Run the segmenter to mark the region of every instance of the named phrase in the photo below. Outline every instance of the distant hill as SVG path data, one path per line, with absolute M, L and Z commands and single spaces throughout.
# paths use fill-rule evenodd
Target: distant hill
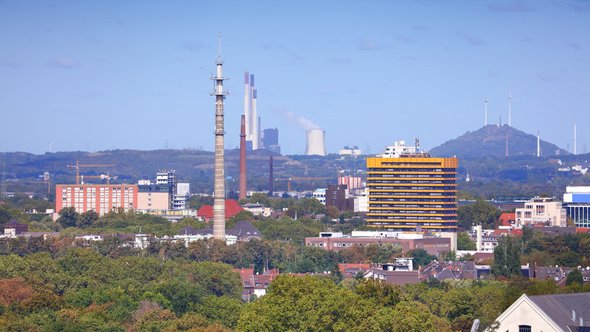
M 504 157 L 506 153 L 506 140 L 508 140 L 508 156 L 531 156 L 536 155 L 537 145 L 537 137 L 514 128 L 507 125 L 500 126 L 496 125 L 487 125 L 473 132 L 468 132 L 460 136 L 430 150 L 430 154 L 434 156 L 455 156 L 469 159 L 487 157 Z M 563 155 L 568 153 L 554 144 L 541 140 L 541 156 Z

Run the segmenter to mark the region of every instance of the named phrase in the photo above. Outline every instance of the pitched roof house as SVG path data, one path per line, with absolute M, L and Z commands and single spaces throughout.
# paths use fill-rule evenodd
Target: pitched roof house
M 575 332 L 590 331 L 590 293 L 577 293 L 575 294 L 560 294 L 533 296 L 528 296 L 524 294 L 517 300 L 496 319 L 498 326 L 497 331 L 542 331 L 546 332 L 553 331 Z

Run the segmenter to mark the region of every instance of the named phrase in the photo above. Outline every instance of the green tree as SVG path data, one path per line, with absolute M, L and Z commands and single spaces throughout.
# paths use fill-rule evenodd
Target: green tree
M 457 249 L 460 250 L 476 250 L 476 245 L 475 241 L 472 240 L 467 232 L 458 232 L 457 237 Z
M 428 265 L 431 262 L 436 259 L 436 256 L 428 254 L 428 252 L 422 248 L 418 248 L 418 249 L 411 250 L 407 252 L 407 256 L 412 257 L 413 259 L 413 263 L 415 267 Z
M 566 279 L 566 286 L 569 286 L 575 283 L 579 285 L 583 285 L 583 276 L 579 269 L 576 268 L 569 272 Z
M 77 217 L 76 226 L 77 226 L 81 228 L 85 228 L 93 226 L 94 223 L 98 220 L 99 216 L 94 210 L 91 210 L 84 212 Z
M 460 206 L 458 210 L 458 226 L 464 229 L 469 229 L 473 225 L 482 225 L 484 229 L 494 228 L 495 223 L 501 214 L 501 210 L 500 210 L 492 204 L 480 199 L 475 202 L 476 203 Z
M 491 266 L 491 273 L 495 276 L 501 276 L 508 277 L 521 275 L 520 248 L 520 243 L 518 239 L 512 236 L 504 236 L 499 239 L 498 244 L 494 249 L 494 261 Z
M 305 276 L 307 277 L 295 277 L 281 276 L 274 281 L 265 296 L 243 308 L 237 327 L 241 331 L 351 331 L 372 330 L 373 316 L 378 314 L 378 309 L 371 301 L 364 299 L 350 290 L 337 286 L 328 278 Z
M 261 193 L 253 193 L 250 197 L 249 199 L 250 203 L 255 203 L 260 204 L 266 207 L 270 206 L 270 199 L 267 194 Z
M 64 227 L 74 227 L 76 226 L 79 214 L 76 211 L 74 207 L 66 207 L 59 211 L 59 216 L 57 220 L 57 222 L 61 224 Z
M 0 226 L 1 226 L 7 223 L 11 220 L 12 216 L 9 211 L 7 207 L 4 205 L 0 205 Z

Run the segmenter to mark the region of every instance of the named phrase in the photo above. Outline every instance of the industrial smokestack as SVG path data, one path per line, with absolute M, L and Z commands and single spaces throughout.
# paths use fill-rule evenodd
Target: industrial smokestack
M 223 88 L 223 82 L 225 79 L 223 76 L 223 63 L 220 50 L 220 36 L 219 39 L 219 45 L 216 69 L 216 75 L 212 78 L 214 81 L 214 90 L 211 94 L 215 96 L 215 152 L 214 175 L 214 180 L 213 233 L 213 238 L 221 240 L 225 240 L 225 188 L 224 155 L 224 100 L 227 93 Z
M 311 129 L 307 131 L 307 142 L 305 155 L 315 155 L 324 156 L 326 155 L 325 140 L 325 131 L 321 129 Z
M 245 129 L 245 133 L 247 136 L 250 132 L 251 127 L 249 122 L 250 116 L 251 95 L 250 80 L 250 76 L 249 72 L 245 72 L 244 75 L 245 92 L 244 95 L 244 115 L 246 120 Z
M 246 176 L 247 172 L 246 165 L 246 144 L 245 121 L 245 115 L 242 115 L 241 118 L 240 144 L 240 166 L 239 189 L 239 200 L 246 199 L 247 187 L 247 180 Z
M 269 194 L 268 196 L 272 197 L 274 194 L 274 187 L 273 183 L 274 179 L 273 170 L 274 165 L 273 164 L 273 157 L 271 154 L 269 161 Z
M 253 125 L 251 130 L 252 140 L 252 146 L 253 150 L 255 150 L 259 149 L 259 132 L 258 125 L 257 104 L 257 92 L 256 88 L 252 88 L 252 113 L 251 115 L 252 119 L 252 123 Z

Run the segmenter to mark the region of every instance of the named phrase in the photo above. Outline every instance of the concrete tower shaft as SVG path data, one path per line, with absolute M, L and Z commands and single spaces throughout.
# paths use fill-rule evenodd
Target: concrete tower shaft
M 223 77 L 223 62 L 219 51 L 216 64 L 216 75 L 212 78 L 214 82 L 214 90 L 211 94 L 215 96 L 215 150 L 214 173 L 214 186 L 213 227 L 213 235 L 214 239 L 225 240 L 225 183 L 224 160 L 224 100 L 227 93 L 223 88 L 223 82 L 226 78 Z
M 246 146 L 245 119 L 245 115 L 241 115 L 241 120 L 240 145 L 240 170 L 239 185 L 239 199 L 246 199 L 247 188 L 247 184 L 246 153 Z
M 245 88 L 244 97 L 244 105 L 245 127 L 245 133 L 248 138 L 249 133 L 250 135 L 251 127 L 250 119 L 251 117 L 251 108 L 250 110 L 251 102 L 251 93 L 250 80 L 250 76 L 249 72 L 245 72 L 244 75 L 244 90 Z

